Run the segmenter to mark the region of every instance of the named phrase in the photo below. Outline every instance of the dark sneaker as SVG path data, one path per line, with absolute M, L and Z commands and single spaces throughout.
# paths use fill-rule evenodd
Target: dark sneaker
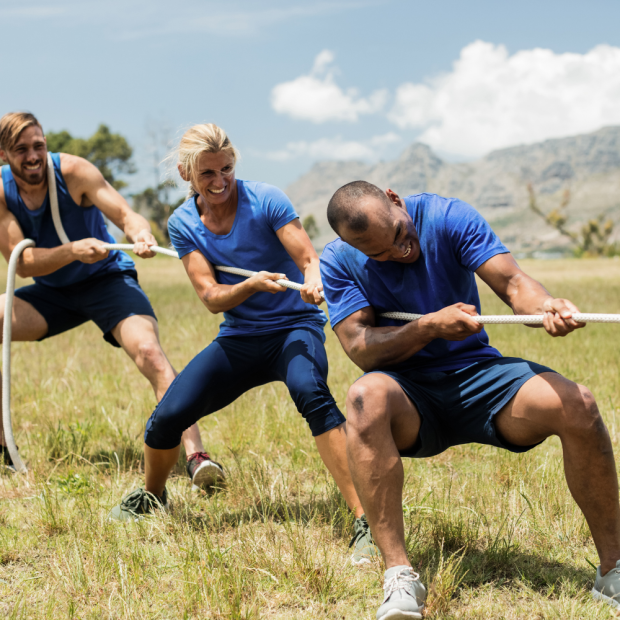
M 616 568 L 608 572 L 602 577 L 599 565 L 597 572 L 595 583 L 591 592 L 594 599 L 603 601 L 615 608 L 620 608 L 620 559 L 616 564 Z
M 202 490 L 210 491 L 215 488 L 223 486 L 225 482 L 225 474 L 221 465 L 211 459 L 209 455 L 205 452 L 199 452 L 191 455 L 187 462 L 187 472 L 192 482 L 192 490 Z
M 3 466 L 13 472 L 16 472 L 16 469 L 12 460 L 9 452 L 6 446 L 2 445 L 0 448 L 0 466 Z
M 365 515 L 356 519 L 354 525 L 354 535 L 350 543 L 349 548 L 354 547 L 353 555 L 351 557 L 351 561 L 354 565 L 358 565 L 366 563 L 370 563 L 373 558 L 379 557 L 380 553 L 379 550 L 375 544 Z
M 169 507 L 167 499 L 167 493 L 165 488 L 161 498 L 149 492 L 142 488 L 133 491 L 124 497 L 119 505 L 115 506 L 110 512 L 107 519 L 126 522 L 129 521 L 138 521 L 148 515 L 153 514 L 155 510 L 160 509 L 167 511 Z
M 424 603 L 426 599 L 426 589 L 419 579 L 419 575 L 409 566 L 397 566 L 389 569 L 385 572 L 384 585 L 384 600 L 376 615 L 377 620 L 421 620 L 423 617 Z

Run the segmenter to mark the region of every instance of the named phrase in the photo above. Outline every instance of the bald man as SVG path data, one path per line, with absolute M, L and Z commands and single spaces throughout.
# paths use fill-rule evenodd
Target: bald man
M 472 207 L 459 200 L 425 193 L 404 198 L 360 180 L 341 187 L 330 200 L 327 219 L 340 238 L 326 246 L 321 259 L 321 272 L 332 326 L 347 355 L 366 373 L 350 387 L 347 399 L 348 425 L 347 452 L 353 480 L 375 540 L 386 563 L 385 598 L 377 613 L 377 620 L 422 618 L 426 591 L 406 554 L 402 505 L 403 469 L 401 457 L 424 458 L 440 454 L 451 446 L 468 443 L 485 444 L 518 453 L 529 451 L 553 434 L 559 436 L 562 444 L 566 477 L 571 492 L 587 520 L 601 561 L 592 595 L 618 608 L 620 597 L 620 511 L 616 470 L 610 438 L 591 392 L 542 365 L 518 358 L 506 358 L 490 345 L 485 329 L 471 318 L 481 312 L 475 273 L 517 314 L 544 314 L 544 329 L 553 337 L 564 336 L 583 326 L 570 317 L 579 310 L 569 300 L 554 298 L 542 285 L 524 273 L 484 219 Z M 424 314 L 422 319 L 406 323 L 380 318 L 380 312 L 400 311 Z

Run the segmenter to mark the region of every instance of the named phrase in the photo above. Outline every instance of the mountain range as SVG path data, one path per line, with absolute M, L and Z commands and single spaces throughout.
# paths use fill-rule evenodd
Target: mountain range
M 535 256 L 570 251 L 570 241 L 547 224 L 529 208 L 528 184 L 532 184 L 540 207 L 546 212 L 559 205 L 566 190 L 570 191 L 570 201 L 566 209 L 569 229 L 576 229 L 587 220 L 600 215 L 613 220 L 620 229 L 620 126 L 612 126 L 587 134 L 496 150 L 478 160 L 458 163 L 444 161 L 425 144 L 417 142 L 405 149 L 398 159 L 375 164 L 353 161 L 324 161 L 316 163 L 309 171 L 289 186 L 286 191 L 302 218 L 313 215 L 320 231 L 313 243 L 320 249 L 335 236 L 327 221 L 326 206 L 333 192 L 345 183 L 361 179 L 374 183 L 383 189 L 391 188 L 401 196 L 424 192 L 459 198 L 469 203 L 485 217 L 510 250 L 521 256 Z

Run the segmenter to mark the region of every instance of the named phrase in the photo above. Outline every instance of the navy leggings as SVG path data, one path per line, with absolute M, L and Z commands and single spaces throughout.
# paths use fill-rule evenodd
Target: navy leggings
M 323 342 L 323 334 L 309 328 L 299 328 L 279 331 L 263 335 L 226 336 L 217 338 L 191 361 L 175 379 L 149 419 L 145 430 L 145 443 L 153 449 L 172 449 L 180 444 L 182 433 L 201 418 L 224 408 L 253 387 L 276 381 L 284 381 L 297 408 L 309 425 L 313 436 L 318 436 L 336 427 L 345 421 L 327 386 L 328 363 Z

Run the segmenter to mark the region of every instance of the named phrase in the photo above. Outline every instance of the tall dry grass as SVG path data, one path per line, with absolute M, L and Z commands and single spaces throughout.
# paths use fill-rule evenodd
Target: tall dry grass
M 142 431 L 155 402 L 148 385 L 124 354 L 104 343 L 95 325 L 87 325 L 46 342 L 14 344 L 13 410 L 18 444 L 31 469 L 28 477 L 0 474 L 0 616 L 13 619 L 32 618 L 231 618 L 373 618 L 380 600 L 381 562 L 357 570 L 348 564 L 352 518 L 324 469 L 308 431 L 282 384 L 271 384 L 255 390 L 199 424 L 209 450 L 229 471 L 228 489 L 210 497 L 191 493 L 181 465 L 168 486 L 174 506 L 173 513 L 133 525 L 106 522 L 107 512 L 124 494 L 142 483 Z M 611 611 L 589 599 L 597 559 L 587 526 L 564 484 L 560 443 L 553 439 L 524 456 L 476 445 L 460 446 L 429 460 L 406 462 L 405 515 L 408 548 L 413 563 L 430 591 L 428 609 L 433 618 L 610 618 Z M 618 326 L 593 325 L 565 340 L 552 340 L 541 331 L 512 325 L 489 327 L 492 343 L 506 355 L 522 356 L 549 365 L 593 390 L 617 448 L 619 436 Z M 161 257 L 139 264 L 141 281 L 160 318 L 162 342 L 173 364 L 179 370 L 216 335 L 219 320 L 202 308 L 178 263 Z M 572 298 L 584 311 L 620 312 L 620 261 L 525 262 L 525 268 L 545 282 L 555 295 Z M 330 386 L 342 405 L 348 387 L 360 372 L 349 362 L 329 329 Z M 507 312 L 488 290 L 481 291 L 486 313 Z

